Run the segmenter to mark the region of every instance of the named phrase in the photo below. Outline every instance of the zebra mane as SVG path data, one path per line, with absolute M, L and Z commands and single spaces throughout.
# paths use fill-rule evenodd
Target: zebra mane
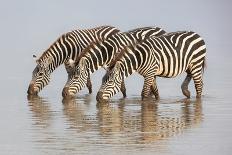
M 99 40 L 91 42 L 80 54 L 76 60 L 75 59 L 74 66 L 78 65 L 79 62 L 82 57 L 86 55 L 85 54 L 89 52 L 90 50 L 90 49 L 94 48 L 94 45 L 99 44 L 104 41 L 103 39 L 99 39 Z
M 116 53 L 116 54 L 115 58 L 111 61 L 109 65 L 108 70 L 106 70 L 106 72 L 102 79 L 102 83 L 104 83 L 107 79 L 109 77 L 110 73 L 114 67 L 117 61 L 121 59 L 125 54 L 126 53 L 130 50 L 133 50 L 131 49 L 135 46 L 134 45 L 131 45 L 127 46 L 120 50 L 120 52 Z
M 50 54 L 50 49 L 58 42 L 62 39 L 64 40 L 70 33 L 71 32 L 68 32 L 63 34 L 55 40 L 49 47 L 49 48 L 44 51 L 46 52 L 43 52 L 41 56 L 36 60 L 39 64 L 40 63 L 44 60 L 50 57 L 49 52 Z
M 109 70 L 113 70 L 112 69 L 115 65 L 117 61 L 121 59 L 125 54 L 126 53 L 128 53 L 130 49 L 131 50 L 132 50 L 138 42 L 134 45 L 130 45 L 123 48 L 120 52 L 116 53 L 116 55 L 112 61 L 110 62 L 109 66 Z

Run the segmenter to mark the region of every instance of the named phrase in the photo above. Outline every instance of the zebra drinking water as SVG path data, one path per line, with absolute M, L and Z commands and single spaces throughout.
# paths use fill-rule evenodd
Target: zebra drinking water
M 105 39 L 114 34 L 119 32 L 119 30 L 114 27 L 110 26 L 101 26 L 96 28 L 81 30 L 75 30 L 64 34 L 55 41 L 36 61 L 37 65 L 34 70 L 32 74 L 32 79 L 29 85 L 29 87 L 27 93 L 33 95 L 31 94 L 35 95 L 43 89 L 49 83 L 51 74 L 54 70 L 62 64 L 64 63 L 66 70 L 68 74 L 68 77 L 70 77 L 70 71 L 69 60 L 73 60 L 77 59 L 81 52 L 92 42 L 96 42 L 96 41 Z M 88 82 L 91 84 L 90 80 Z M 90 92 L 91 94 L 91 90 L 89 90 Z
M 103 78 L 101 87 L 98 92 L 96 97 L 97 101 L 101 102 L 106 101 L 118 92 L 120 91 L 120 87 L 123 80 L 127 77 L 135 72 L 137 72 L 144 77 L 144 84 L 143 89 L 141 95 L 143 99 L 148 96 L 151 87 L 154 83 L 154 77 L 158 76 L 165 77 L 169 78 L 174 77 L 186 71 L 187 75 L 181 87 L 184 95 L 189 98 L 190 97 L 190 93 L 188 89 L 188 84 L 193 77 L 196 91 L 196 97 L 199 98 L 201 97 L 203 85 L 203 79 L 202 79 L 205 61 L 206 52 L 206 48 L 204 40 L 196 33 L 192 32 L 184 31 L 182 32 L 169 33 L 158 37 L 149 38 L 133 47 L 129 47 L 122 51 L 120 55 L 112 65 L 109 70 Z
M 158 27 L 142 27 L 144 28 L 139 28 L 131 31 L 122 33 L 118 33 L 101 42 L 94 43 L 86 49 L 75 63 L 76 64 L 69 64 L 72 66 L 76 66 L 72 69 L 74 70 L 73 75 L 69 82 L 68 81 L 66 85 L 64 88 L 62 93 L 63 97 L 74 97 L 76 93 L 83 89 L 85 85 L 91 74 L 102 67 L 107 68 L 111 62 L 115 57 L 119 51 L 127 46 L 136 44 L 136 43 L 141 41 L 152 36 L 159 36 L 165 34 L 165 31 Z M 126 89 L 123 80 L 120 89 L 122 92 L 124 97 L 126 97 Z

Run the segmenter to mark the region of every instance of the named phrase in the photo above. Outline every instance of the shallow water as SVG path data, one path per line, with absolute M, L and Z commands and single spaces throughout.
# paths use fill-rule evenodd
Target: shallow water
M 160 103 L 142 102 L 141 103 L 140 98 L 127 99 L 119 102 L 117 100 L 110 104 L 98 104 L 97 106 L 87 97 L 70 101 L 63 101 L 62 110 L 60 111 L 52 111 L 49 101 L 43 98 L 37 98 L 29 99 L 29 113 L 33 122 L 30 131 L 33 136 L 33 143 L 37 146 L 33 149 L 44 150 L 54 152 L 50 149 L 55 149 L 60 153 L 68 151 L 72 152 L 87 153 L 93 154 L 97 152 L 102 154 L 111 151 L 117 155 L 119 151 L 126 154 L 130 152 L 134 152 L 138 153 L 141 151 L 150 150 L 146 152 L 159 152 L 168 153 L 167 142 L 176 136 L 178 136 L 192 128 L 200 127 L 203 120 L 202 107 L 201 101 L 191 100 L 180 100 L 167 103 L 161 100 Z
M 186 99 L 181 93 L 180 86 L 185 75 L 172 79 L 157 78 L 161 98 L 158 102 L 151 98 L 145 101 L 141 101 L 140 94 L 144 80 L 138 75 L 133 75 L 126 80 L 126 84 L 128 96 L 125 100 L 120 93 L 113 98 L 109 104 L 97 104 L 95 98 L 96 92 L 100 84 L 99 80 L 105 71 L 101 70 L 92 76 L 94 89 L 94 94 L 88 95 L 86 89 L 80 92 L 74 100 L 63 100 L 61 96 L 61 91 L 66 77 L 57 78 L 57 75 L 65 75 L 63 68 L 54 73 L 52 83 L 40 93 L 40 97 L 27 97 L 26 90 L 31 77 L 27 77 L 28 81 L 24 81 L 24 76 L 7 78 L 3 85 L 6 91 L 14 89 L 10 95 L 5 93 L 2 98 L 2 106 L 0 110 L 1 125 L 0 140 L 0 150 L 1 154 L 102 154 L 189 154 L 230 154 L 232 143 L 232 125 L 231 82 L 231 74 L 214 74 L 214 69 L 224 72 L 223 66 L 231 64 L 226 60 L 222 66 L 211 63 L 214 56 L 210 57 L 208 64 L 213 64 L 206 71 L 204 76 L 205 86 L 202 99 L 198 101 L 194 96 L 194 89 L 193 82 L 190 83 L 190 89 L 192 93 L 191 99 Z M 10 85 L 7 88 L 7 82 L 17 82 L 19 86 Z

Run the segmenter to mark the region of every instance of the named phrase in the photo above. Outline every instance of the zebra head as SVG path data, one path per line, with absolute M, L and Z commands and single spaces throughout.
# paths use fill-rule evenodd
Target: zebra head
M 36 60 L 37 65 L 33 71 L 32 75 L 32 79 L 29 85 L 27 93 L 30 95 L 36 95 L 48 84 L 50 80 L 50 76 L 51 72 L 50 73 L 49 65 L 50 65 L 52 61 L 50 57 L 47 58 L 43 60 Z
M 102 84 L 97 94 L 96 98 L 98 102 L 107 102 L 109 99 L 110 98 L 120 91 L 120 89 L 123 77 L 124 77 L 121 67 L 120 62 L 116 62 L 116 64 L 112 67 L 114 68 L 109 69 L 107 72 L 104 76 L 102 80 Z
M 75 63 L 75 66 L 73 70 L 72 68 L 72 76 L 71 74 L 68 80 L 68 81 L 63 89 L 62 94 L 63 97 L 66 98 L 73 98 L 77 92 L 78 92 L 84 88 L 87 82 L 89 75 L 88 63 L 85 57 L 81 58 L 79 62 Z

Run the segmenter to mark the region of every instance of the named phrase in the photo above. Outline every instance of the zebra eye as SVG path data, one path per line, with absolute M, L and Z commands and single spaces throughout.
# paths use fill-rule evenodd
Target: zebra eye
M 41 72 L 40 71 L 39 76 L 42 76 L 43 74 L 43 72 Z
M 75 74 L 77 75 L 80 74 L 80 70 L 76 70 Z

